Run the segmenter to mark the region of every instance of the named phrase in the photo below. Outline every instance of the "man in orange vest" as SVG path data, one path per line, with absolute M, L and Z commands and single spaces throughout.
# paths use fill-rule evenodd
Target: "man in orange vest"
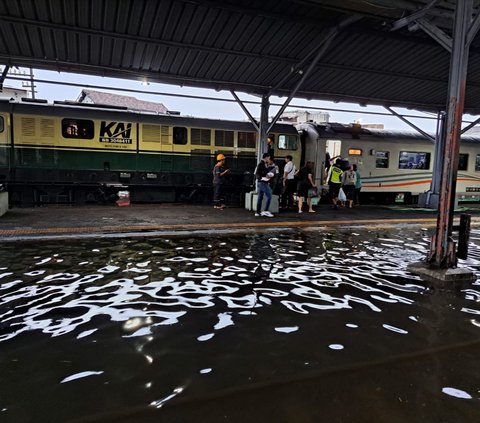
M 226 176 L 230 170 L 225 167 L 225 156 L 221 153 L 217 155 L 217 163 L 213 170 L 213 176 L 214 198 L 214 208 L 223 210 L 226 207 L 224 203 L 225 202 L 224 195 L 224 188 Z

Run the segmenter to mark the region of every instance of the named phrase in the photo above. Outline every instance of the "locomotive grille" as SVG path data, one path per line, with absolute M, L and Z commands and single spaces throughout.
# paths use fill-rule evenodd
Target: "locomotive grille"
M 36 135 L 36 124 L 35 126 L 36 121 L 35 118 L 32 118 L 22 117 L 21 122 L 21 132 L 22 136 L 27 137 L 35 137 Z

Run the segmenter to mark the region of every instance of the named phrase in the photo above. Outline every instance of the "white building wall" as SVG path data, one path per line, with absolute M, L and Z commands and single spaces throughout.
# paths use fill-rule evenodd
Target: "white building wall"
M 28 91 L 24 89 L 4 86 L 2 91 L 0 91 L 0 98 L 5 99 L 5 98 L 9 99 L 13 99 L 17 101 L 20 101 L 23 96 L 24 98 L 28 97 Z

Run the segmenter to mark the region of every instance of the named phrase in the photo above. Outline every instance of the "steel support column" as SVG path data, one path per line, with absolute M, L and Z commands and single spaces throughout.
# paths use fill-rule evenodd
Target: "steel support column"
M 0 91 L 3 91 L 3 84 L 6 78 L 9 71 L 10 67 L 9 65 L 5 65 L 5 66 L 1 75 L 0 76 Z
M 469 45 L 466 38 L 472 18 L 472 0 L 458 0 L 456 5 L 449 78 L 448 99 L 446 108 L 444 158 L 440 188 L 439 204 L 436 229 L 436 233 L 432 239 L 430 253 L 427 260 L 430 264 L 440 268 L 450 268 L 455 266 L 457 261 L 455 248 L 455 244 L 452 238 L 453 220 L 456 192 L 456 184 L 459 154 L 460 136 L 465 92 Z
M 269 109 L 270 103 L 268 94 L 264 94 L 262 97 L 261 105 L 260 120 L 258 134 L 258 144 L 257 163 L 262 159 L 262 155 L 268 150 L 267 139 L 268 132 L 267 132 L 269 125 L 268 119 L 269 117 Z
M 439 112 L 438 117 L 436 135 L 434 155 L 434 163 L 432 175 L 431 192 L 438 195 L 440 194 L 441 182 L 443 169 L 444 157 L 443 153 L 445 150 L 444 146 L 445 138 L 445 112 Z

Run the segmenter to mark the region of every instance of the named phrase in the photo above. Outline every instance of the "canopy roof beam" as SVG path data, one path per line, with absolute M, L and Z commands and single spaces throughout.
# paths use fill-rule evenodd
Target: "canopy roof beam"
M 259 125 L 255 118 L 253 117 L 246 107 L 242 101 L 232 89 L 230 92 L 242 109 L 249 119 L 256 130 L 257 132 L 261 129 L 259 129 Z
M 420 18 L 422 18 L 428 13 L 430 9 L 436 5 L 441 0 L 431 0 L 430 3 L 420 10 L 406 17 L 402 18 L 395 22 L 394 23 L 391 29 L 391 31 L 395 31 L 405 26 L 406 26 Z
M 385 106 L 385 109 L 389 111 L 390 113 L 398 118 L 410 126 L 426 138 L 430 140 L 431 141 L 435 142 L 435 138 L 433 137 L 411 122 L 403 116 L 387 106 Z
M 10 67 L 9 65 L 5 65 L 5 66 L 0 77 L 0 91 L 3 91 L 3 84 L 6 78 L 9 71 Z
M 297 71 L 302 76 L 290 93 L 288 97 L 275 116 L 267 129 L 267 134 L 283 113 L 297 92 L 320 60 L 325 54 L 333 41 L 343 28 L 359 20 L 361 17 L 357 15 L 349 17 L 330 29 L 316 55 L 305 72 Z

